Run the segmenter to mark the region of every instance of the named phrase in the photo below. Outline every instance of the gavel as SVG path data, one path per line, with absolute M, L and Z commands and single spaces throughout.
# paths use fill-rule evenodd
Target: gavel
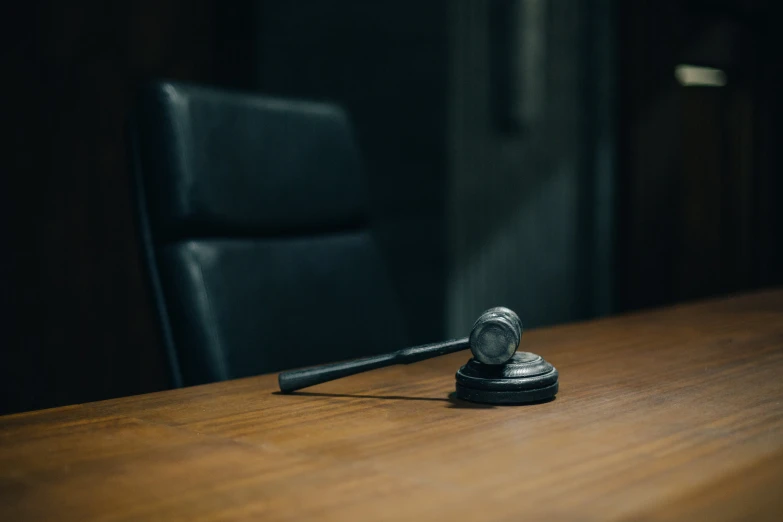
M 278 379 L 281 392 L 288 393 L 307 387 L 371 370 L 399 364 L 408 364 L 464 350 L 470 349 L 473 357 L 456 372 L 456 397 L 467 401 L 492 404 L 521 404 L 533 402 L 543 402 L 554 398 L 559 387 L 557 370 L 540 356 L 529 352 L 518 352 L 523 330 L 522 324 L 517 314 L 506 307 L 495 307 L 484 312 L 475 322 L 468 337 L 407 348 L 390 353 L 280 373 Z

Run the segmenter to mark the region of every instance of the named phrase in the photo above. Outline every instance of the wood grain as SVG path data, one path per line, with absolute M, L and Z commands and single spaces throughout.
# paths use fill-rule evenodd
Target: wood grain
M 766 292 L 578 324 L 526 332 L 522 348 L 541 354 L 561 371 L 561 391 L 554 402 L 522 407 L 487 407 L 451 400 L 455 371 L 468 357 L 464 354 L 357 375 L 290 395 L 277 395 L 274 375 L 36 412 L 0 417 L 0 520 L 163 520 L 214 521 L 256 519 L 271 520 L 548 520 L 783 520 L 783 294 L 783 290 Z

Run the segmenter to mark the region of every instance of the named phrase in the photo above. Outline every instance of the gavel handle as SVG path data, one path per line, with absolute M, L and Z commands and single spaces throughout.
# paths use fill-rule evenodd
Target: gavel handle
M 303 388 L 363 372 L 375 369 L 398 364 L 407 364 L 464 350 L 469 348 L 469 341 L 468 337 L 459 339 L 407 348 L 395 352 L 308 368 L 283 372 L 279 374 L 278 381 L 281 392 L 288 393 Z

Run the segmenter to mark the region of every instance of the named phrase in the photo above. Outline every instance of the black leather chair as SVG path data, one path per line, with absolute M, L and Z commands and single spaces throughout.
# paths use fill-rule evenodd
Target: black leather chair
M 176 83 L 157 83 L 142 90 L 130 122 L 130 141 L 142 244 L 171 369 L 173 385 L 190 385 L 257 374 L 398 349 L 405 343 L 401 322 L 385 267 L 368 224 L 368 200 L 350 126 L 343 111 L 332 105 L 269 98 Z

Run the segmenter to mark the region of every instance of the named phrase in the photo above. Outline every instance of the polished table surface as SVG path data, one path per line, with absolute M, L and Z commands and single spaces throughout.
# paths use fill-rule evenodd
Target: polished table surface
M 483 407 L 451 399 L 455 371 L 467 358 L 467 353 L 362 374 L 290 395 L 276 394 L 276 376 L 272 375 L 29 413 L 0 417 L 0 520 L 213 521 L 244 520 L 783 520 L 783 290 L 758 293 L 571 325 L 527 331 L 521 349 L 541 354 L 559 369 L 561 390 L 553 402 L 529 406 Z

